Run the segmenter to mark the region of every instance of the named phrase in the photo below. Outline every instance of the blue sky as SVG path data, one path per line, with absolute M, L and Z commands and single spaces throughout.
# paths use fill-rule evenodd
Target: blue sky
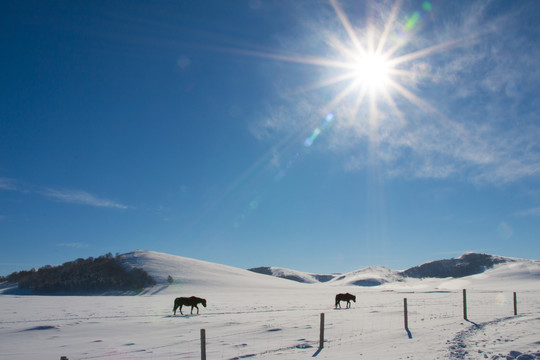
M 3 51 L 0 68 L 0 274 L 99 255 L 142 249 L 160 251 L 239 267 L 280 266 L 311 272 L 346 272 L 373 264 L 400 270 L 432 260 L 459 256 L 467 250 L 540 260 L 540 131 L 539 112 L 540 4 L 536 1 L 271 1 L 262 0 L 206 1 L 14 1 L 1 3 L 0 40 Z

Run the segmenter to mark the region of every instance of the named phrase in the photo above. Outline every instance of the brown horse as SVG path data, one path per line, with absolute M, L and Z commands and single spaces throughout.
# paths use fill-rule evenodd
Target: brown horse
M 340 302 L 342 301 L 346 301 L 347 303 L 347 308 L 350 308 L 351 304 L 350 303 L 351 299 L 354 302 L 356 302 L 356 296 L 349 293 L 344 293 L 346 294 L 340 293 L 342 294 L 337 294 L 335 298 L 335 307 L 338 308 L 338 307 L 341 308 Z
M 197 314 L 199 313 L 199 309 L 197 305 L 200 303 L 201 304 L 206 308 L 207 304 L 206 299 L 199 298 L 194 296 L 190 296 L 192 297 L 180 297 L 175 299 L 173 309 L 174 315 L 176 315 L 176 311 L 178 307 L 182 316 L 183 315 L 182 310 L 182 306 L 191 306 L 191 315 L 194 307 L 195 308 L 197 309 Z

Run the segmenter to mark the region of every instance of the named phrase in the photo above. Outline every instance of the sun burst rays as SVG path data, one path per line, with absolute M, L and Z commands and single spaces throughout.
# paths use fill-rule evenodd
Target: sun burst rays
M 362 27 L 352 23 L 347 13 L 338 0 L 329 0 L 332 9 L 345 35 L 340 37 L 340 31 L 330 32 L 326 31 L 326 44 L 334 55 L 324 57 L 315 55 L 270 52 L 242 49 L 222 48 L 221 50 L 248 56 L 259 57 L 284 62 L 314 66 L 324 70 L 328 70 L 329 74 L 310 84 L 304 84 L 298 88 L 296 92 L 307 92 L 328 89 L 331 97 L 325 104 L 321 105 L 321 113 L 334 111 L 339 106 L 347 106 L 349 116 L 356 119 L 363 104 L 369 109 L 369 123 L 374 125 L 384 108 L 403 119 L 396 99 L 402 98 L 425 112 L 436 112 L 435 108 L 414 91 L 414 87 L 417 70 L 412 66 L 415 62 L 432 55 L 452 49 L 478 36 L 476 33 L 466 37 L 449 40 L 419 49 L 414 49 L 410 42 L 417 34 L 414 28 L 421 20 L 420 12 L 415 12 L 403 21 L 402 0 L 397 0 L 385 11 L 378 9 L 383 25 L 378 27 L 368 14 Z M 422 4 L 423 12 L 431 11 L 431 4 L 427 1 Z

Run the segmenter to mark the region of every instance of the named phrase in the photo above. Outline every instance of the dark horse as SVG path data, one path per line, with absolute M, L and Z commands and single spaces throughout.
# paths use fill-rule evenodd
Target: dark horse
M 201 304 L 206 308 L 207 304 L 206 299 L 199 298 L 194 296 L 190 296 L 192 297 L 179 297 L 175 299 L 174 304 L 174 306 L 173 311 L 175 316 L 177 308 L 179 308 L 181 314 L 183 315 L 182 310 L 182 306 L 191 306 L 191 315 L 194 307 L 195 308 L 197 309 L 197 314 L 199 313 L 199 309 L 197 305 L 200 303 Z
M 347 308 L 350 308 L 351 304 L 350 303 L 351 299 L 354 302 L 356 302 L 356 296 L 349 293 L 344 293 L 346 294 L 340 293 L 342 294 L 337 294 L 335 298 L 335 305 L 336 309 L 337 307 L 341 308 L 340 302 L 342 301 L 346 301 L 347 303 Z

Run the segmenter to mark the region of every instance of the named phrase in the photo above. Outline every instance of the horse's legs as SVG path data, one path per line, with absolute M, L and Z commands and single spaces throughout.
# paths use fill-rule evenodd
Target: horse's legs
M 181 315 L 183 315 L 182 310 L 182 308 L 183 304 L 180 304 L 179 309 Z
M 176 311 L 178 306 L 177 305 L 175 302 L 173 309 L 174 315 L 176 315 Z
M 197 310 L 197 314 L 199 314 L 199 309 L 197 305 L 195 305 L 195 307 Z

